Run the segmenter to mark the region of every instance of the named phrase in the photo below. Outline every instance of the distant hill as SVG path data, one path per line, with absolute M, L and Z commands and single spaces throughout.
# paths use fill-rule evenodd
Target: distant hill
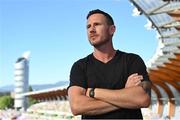
M 50 84 L 38 85 L 32 85 L 33 90 L 40 90 L 49 88 L 58 87 L 66 85 L 68 85 L 69 81 L 60 81 L 54 84 Z
M 63 85 L 68 85 L 69 81 L 59 81 L 59 82 L 52 84 L 43 84 L 35 85 L 31 85 L 33 90 L 39 90 L 51 88 L 56 87 L 65 86 Z M 9 85 L 1 87 L 0 88 L 0 92 L 10 92 L 14 91 L 14 85 Z

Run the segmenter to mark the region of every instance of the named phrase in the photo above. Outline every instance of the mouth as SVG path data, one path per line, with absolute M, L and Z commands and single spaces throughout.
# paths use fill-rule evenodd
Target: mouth
M 90 35 L 90 38 L 94 38 L 98 36 L 96 35 Z

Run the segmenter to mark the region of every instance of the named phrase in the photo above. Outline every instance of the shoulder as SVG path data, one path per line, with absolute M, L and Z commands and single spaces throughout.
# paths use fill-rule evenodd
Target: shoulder
M 136 60 L 134 61 L 143 61 L 141 57 L 137 54 L 133 53 L 127 53 L 127 56 L 128 60 L 132 61 Z
M 77 62 L 74 62 L 73 66 L 85 67 L 88 62 L 91 58 L 92 54 L 89 54 L 89 55 L 76 61 Z
M 138 63 L 136 64 L 144 64 L 144 62 L 142 58 L 137 54 L 133 53 L 129 53 L 121 51 L 117 51 L 119 52 L 120 55 L 121 53 L 121 58 L 125 60 L 128 65 L 134 64 Z
M 118 54 L 122 56 L 120 57 L 127 58 L 125 59 L 130 60 L 141 59 L 141 58 L 138 54 L 125 52 L 123 51 L 119 51 L 118 49 Z

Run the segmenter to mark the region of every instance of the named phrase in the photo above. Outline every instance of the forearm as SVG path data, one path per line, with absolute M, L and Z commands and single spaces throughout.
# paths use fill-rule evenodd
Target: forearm
M 71 104 L 71 108 L 74 115 L 83 115 L 81 114 L 88 115 L 96 115 L 106 113 L 117 109 L 119 108 L 109 103 L 105 102 L 95 99 L 82 95 L 81 95 L 77 97 L 79 98 L 77 99 Z
M 117 90 L 101 89 L 97 88 L 96 90 L 95 88 L 95 98 L 96 98 L 109 103 L 117 106 L 121 108 L 128 108 L 133 109 L 137 108 L 146 107 L 148 106 L 150 102 L 150 98 L 148 94 L 146 94 L 144 90 L 143 91 L 142 87 L 138 86 L 133 86 L 135 87 L 121 89 Z
M 88 105 L 89 109 L 90 110 L 84 111 L 83 110 L 83 114 L 86 115 L 98 115 L 110 112 L 121 108 L 118 108 L 118 107 L 106 102 L 101 101 L 96 99 L 90 98 L 90 100 L 88 101 L 90 105 L 89 107 Z
M 109 103 L 99 100 L 95 99 L 85 95 L 85 93 L 86 91 L 82 88 L 76 86 L 72 86 L 74 87 L 69 88 L 68 92 L 70 105 L 71 106 L 71 110 L 74 115 L 80 115 L 84 114 L 89 115 L 94 115 L 106 113 L 117 109 L 119 108 Z

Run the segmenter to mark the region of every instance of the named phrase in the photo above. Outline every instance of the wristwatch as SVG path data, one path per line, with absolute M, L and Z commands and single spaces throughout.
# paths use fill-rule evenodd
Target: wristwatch
M 89 96 L 93 98 L 94 98 L 95 95 L 95 91 L 94 93 L 95 88 L 91 88 L 89 92 Z

